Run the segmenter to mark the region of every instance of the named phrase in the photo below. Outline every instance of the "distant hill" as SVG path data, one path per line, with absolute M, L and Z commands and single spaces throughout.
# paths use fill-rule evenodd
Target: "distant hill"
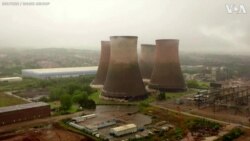
M 90 66 L 98 65 L 99 55 L 99 51 L 88 50 L 74 49 L 53 48 L 37 49 L 26 49 L 4 48 L 0 48 L 0 75 L 12 75 L 19 74 L 21 73 L 21 69 L 42 68 L 68 67 Z

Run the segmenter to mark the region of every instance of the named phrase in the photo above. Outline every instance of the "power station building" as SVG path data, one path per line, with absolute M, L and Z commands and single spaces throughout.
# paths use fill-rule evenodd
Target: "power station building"
M 96 75 L 94 79 L 91 84 L 91 87 L 97 88 L 101 88 L 103 86 L 106 79 L 107 72 L 108 70 L 110 55 L 110 41 L 101 41 L 101 52 L 98 68 Z
M 102 90 L 102 97 L 114 99 L 120 99 L 131 100 L 140 99 L 146 97 L 146 92 L 142 79 L 140 71 L 138 62 L 137 49 L 137 37 L 135 36 L 111 36 L 110 39 L 111 48 L 110 51 L 110 59 L 106 80 L 104 86 Z
M 186 86 L 183 75 L 181 69 L 179 58 L 178 48 L 179 44 L 179 40 L 173 39 L 162 39 L 160 40 L 156 40 L 156 46 L 154 62 L 154 66 L 150 81 L 149 88 L 156 89 L 162 91 L 184 91 L 186 90 Z
M 16 123 L 18 122 L 31 120 L 39 118 L 49 117 L 50 115 L 50 108 L 49 104 L 42 102 L 37 102 L 33 103 L 23 104 L 11 106 L 5 107 L 1 107 L 0 110 L 0 126 L 3 126 L 9 124 Z
M 26 69 L 22 70 L 22 76 L 24 77 L 28 77 L 42 79 L 60 78 L 75 77 L 81 76 L 84 75 L 96 74 L 97 68 L 97 66 L 93 66 L 89 67 L 82 67 L 64 68 L 58 68 L 40 69 Z
M 152 72 L 153 68 L 154 56 L 155 45 L 147 44 L 141 44 L 141 52 L 139 62 L 141 74 L 143 79 L 145 80 L 149 80 L 151 77 Z

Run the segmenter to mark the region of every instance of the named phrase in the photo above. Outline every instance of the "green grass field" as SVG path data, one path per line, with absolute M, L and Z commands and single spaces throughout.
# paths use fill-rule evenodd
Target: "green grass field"
M 27 103 L 27 102 L 22 100 L 8 95 L 1 93 L 0 94 L 0 107 L 9 106 L 14 105 Z

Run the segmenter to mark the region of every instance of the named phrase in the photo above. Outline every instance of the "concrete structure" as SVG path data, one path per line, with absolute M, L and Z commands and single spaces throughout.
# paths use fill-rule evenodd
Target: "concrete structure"
M 112 36 L 111 38 L 110 36 L 111 48 L 111 53 L 108 71 L 105 83 L 102 92 L 102 96 L 106 98 L 117 99 L 122 99 L 131 100 L 140 99 L 146 97 L 146 93 L 145 89 L 140 72 L 138 63 L 137 48 L 137 37 L 135 36 Z
M 91 86 L 95 88 L 102 88 L 106 79 L 106 77 L 108 69 L 109 62 L 110 56 L 110 42 L 108 41 L 101 41 L 101 52 L 98 68 L 95 79 L 92 81 Z
M 163 39 L 159 40 L 156 40 L 156 46 L 154 64 L 153 72 L 152 73 L 150 82 L 149 87 L 150 88 L 156 89 L 162 91 L 182 91 L 186 90 L 186 86 L 181 69 L 180 65 L 179 56 L 178 50 L 179 40 L 173 39 Z
M 42 102 L 35 102 L 37 103 L 32 103 L 17 105 L 5 107 L 1 107 L 0 110 L 0 126 L 7 125 L 5 124 L 10 124 L 23 121 L 31 120 L 39 118 L 42 118 L 50 116 L 50 108 L 49 104 Z
M 113 128 L 110 129 L 110 134 L 113 134 L 115 136 L 120 136 L 128 134 L 137 132 L 137 126 L 134 124 L 129 124 L 125 125 Z
M 96 74 L 97 68 L 97 66 L 92 66 L 90 67 L 83 67 L 65 68 L 58 68 L 40 69 L 26 69 L 22 70 L 22 76 L 25 77 L 29 77 L 41 79 L 61 78 L 73 77 L 77 77 L 83 75 L 85 75 Z
M 78 123 L 78 122 L 82 122 L 88 119 L 95 118 L 96 116 L 96 114 L 90 114 L 88 115 L 77 117 L 72 118 L 72 120 L 73 120 Z
M 22 81 L 22 78 L 20 77 L 7 77 L 5 78 L 0 78 L 0 82 L 18 82 Z
M 139 62 L 141 74 L 143 79 L 145 80 L 149 80 L 151 77 L 152 72 L 153 68 L 154 55 L 155 45 L 147 44 L 141 44 L 141 51 L 140 60 Z

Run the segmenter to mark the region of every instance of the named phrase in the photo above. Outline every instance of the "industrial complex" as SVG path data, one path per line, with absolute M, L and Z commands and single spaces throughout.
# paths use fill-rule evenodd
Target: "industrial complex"
M 92 66 L 90 67 L 83 67 L 65 68 L 59 68 L 41 69 L 26 69 L 22 70 L 22 76 L 24 77 L 28 77 L 42 79 L 60 78 L 75 77 L 82 76 L 80 75 L 85 75 L 96 74 L 97 68 L 97 66 Z
M 50 108 L 49 104 L 42 102 L 35 102 L 33 103 L 24 104 L 5 107 L 1 107 L 0 110 L 0 126 L 2 126 L 8 124 L 24 121 L 32 120 L 33 119 L 42 118 L 50 116 Z

